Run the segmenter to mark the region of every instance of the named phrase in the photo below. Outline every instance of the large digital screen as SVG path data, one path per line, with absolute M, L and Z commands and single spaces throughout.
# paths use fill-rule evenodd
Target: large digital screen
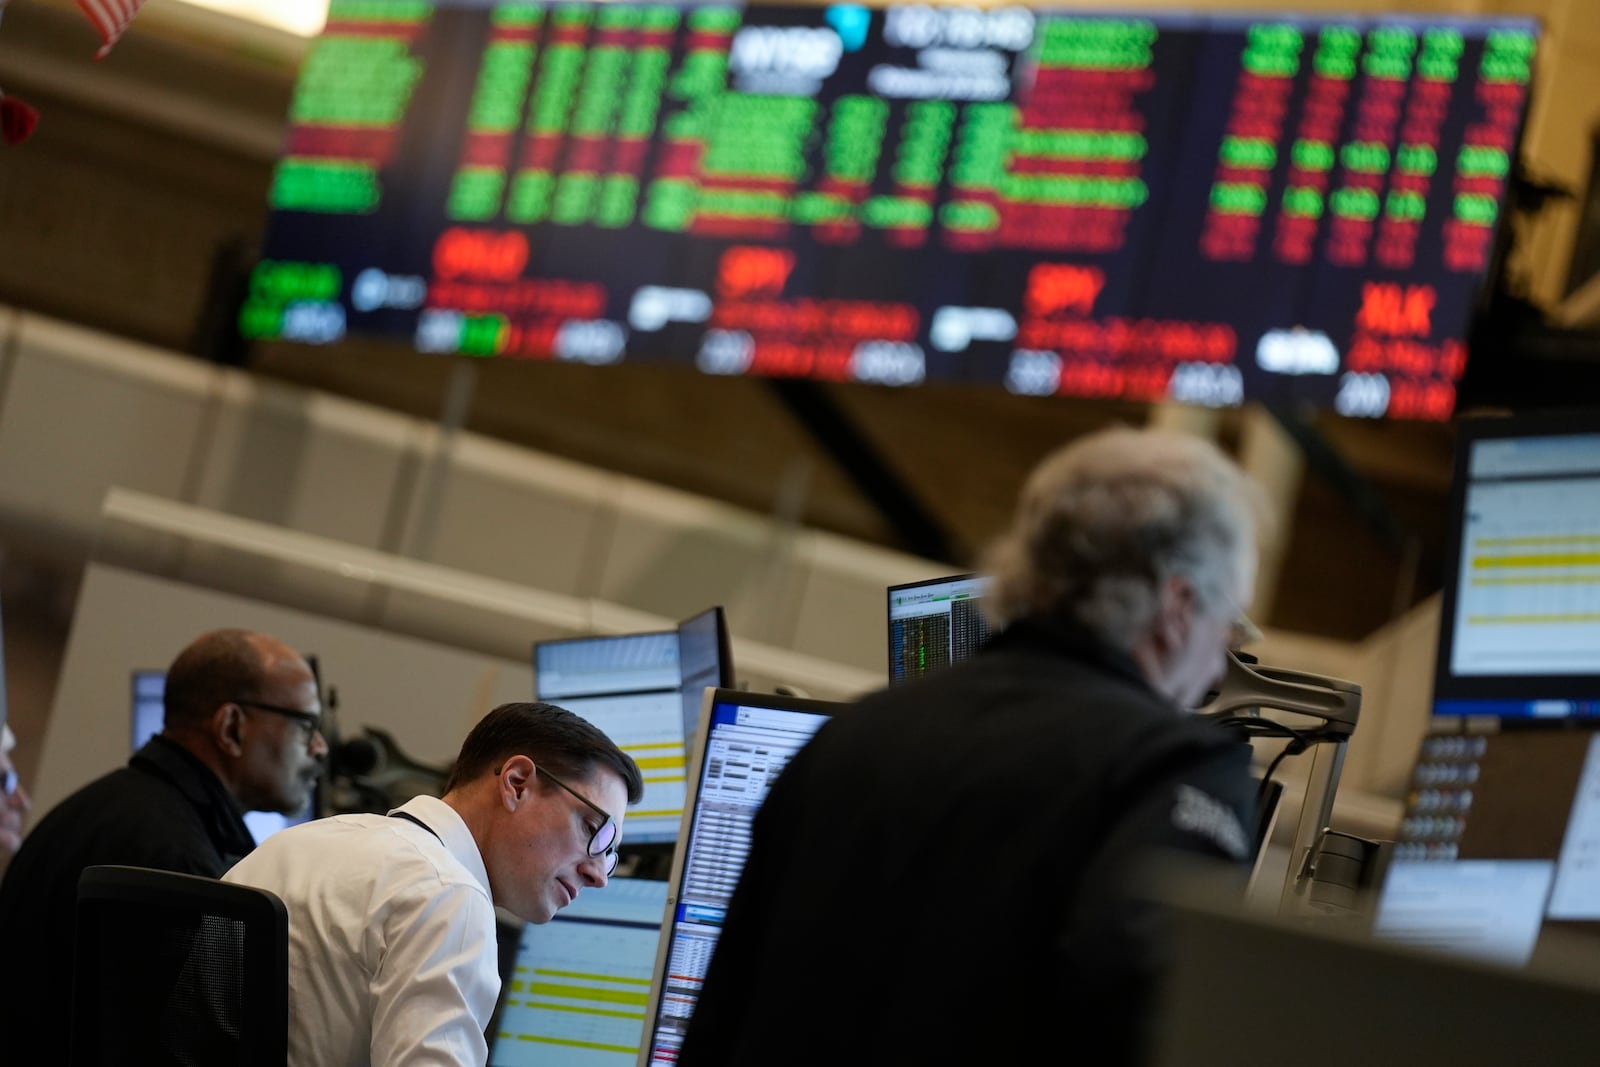
M 1600 413 L 1533 413 L 1515 418 L 1463 420 L 1458 437 L 1458 448 L 1434 699 L 1435 714 L 1523 719 L 1600 718 Z
M 583 362 L 679 362 L 707 372 L 910 385 L 933 379 L 993 383 L 1017 392 L 1233 405 L 1247 398 L 1312 402 L 1355 416 L 1448 418 L 1466 356 L 1463 336 L 1487 270 L 1523 120 L 1537 32 L 1532 21 L 1056 12 L 1026 8 L 487 3 L 432 4 L 416 0 L 332 0 L 327 28 L 304 62 L 272 191 L 269 233 L 239 321 L 244 336 L 330 343 L 352 333 L 398 338 L 425 352 Z

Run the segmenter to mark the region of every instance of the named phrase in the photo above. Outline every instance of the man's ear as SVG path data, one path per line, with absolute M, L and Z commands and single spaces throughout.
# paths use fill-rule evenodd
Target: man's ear
M 214 744 L 221 753 L 236 758 L 243 754 L 244 746 L 242 735 L 244 727 L 244 710 L 236 703 L 225 703 L 220 705 L 213 711 L 209 721 L 209 733 Z
M 1181 575 L 1170 575 L 1162 582 L 1158 595 L 1157 608 L 1153 622 L 1151 635 L 1153 646 L 1163 660 L 1169 659 L 1186 643 L 1194 620 L 1197 603 L 1193 584 L 1188 577 Z
M 530 758 L 524 755 L 517 755 L 508 758 L 502 766 L 498 778 L 499 795 L 502 803 L 508 811 L 514 812 L 519 805 L 527 801 L 533 789 L 537 768 Z

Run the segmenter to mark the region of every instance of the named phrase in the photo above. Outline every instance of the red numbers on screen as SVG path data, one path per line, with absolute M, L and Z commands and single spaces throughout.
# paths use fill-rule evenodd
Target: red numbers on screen
M 1043 317 L 1062 312 L 1089 314 L 1105 282 L 1105 276 L 1101 268 L 1058 264 L 1038 264 L 1030 272 L 1024 304 L 1030 314 Z
M 726 299 L 743 299 L 753 297 L 774 297 L 781 294 L 794 264 L 794 253 L 787 250 L 762 247 L 738 246 L 727 250 L 720 261 L 717 283 L 717 294 Z
M 515 280 L 521 275 L 528 262 L 529 250 L 527 239 L 522 233 L 453 227 L 445 230 L 436 243 L 433 254 L 435 276 L 442 279 L 464 278 L 503 281 Z
M 1357 329 L 1385 335 L 1427 337 L 1431 332 L 1431 313 L 1436 301 L 1436 293 L 1432 285 L 1404 286 L 1386 283 L 1368 283 L 1363 286 L 1362 305 L 1357 317 Z

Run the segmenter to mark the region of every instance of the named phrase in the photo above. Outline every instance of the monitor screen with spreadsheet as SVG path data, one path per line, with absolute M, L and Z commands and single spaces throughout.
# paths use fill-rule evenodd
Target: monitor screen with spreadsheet
M 1549 728 L 1522 720 L 1507 720 L 1503 728 L 1490 733 L 1438 732 L 1425 738 L 1414 770 L 1406 809 L 1378 903 L 1375 931 L 1379 937 L 1512 965 L 1525 964 L 1563 942 L 1582 941 L 1590 954 L 1600 931 L 1600 732 L 1586 728 Z
M 1572 719 L 1600 717 L 1600 411 L 1532 414 L 1464 420 L 1459 428 L 1434 696 L 1436 716 L 1486 716 L 1501 719 Z
M 889 675 L 891 683 L 903 682 L 971 656 L 990 633 L 979 604 L 986 580 L 971 573 L 888 587 Z
M 651 970 L 655 960 L 667 894 L 665 882 L 613 877 L 604 889 L 586 889 L 547 924 L 525 924 L 494 1021 L 488 1067 L 628 1067 L 635 1062 L 643 1034 Z
M 535 699 L 559 705 L 594 723 L 638 763 L 645 780 L 645 796 L 625 817 L 625 845 L 676 841 L 682 813 L 685 784 L 685 747 L 705 689 L 728 683 L 731 670 L 726 627 L 721 608 L 710 608 L 668 631 L 600 636 L 537 643 L 534 647 Z M 692 704 L 692 718 L 685 709 Z
M 683 834 L 685 841 L 676 853 L 668 886 L 665 927 L 653 973 L 640 1064 L 673 1064 L 721 928 L 726 909 L 748 854 L 752 819 L 781 769 L 841 705 L 797 698 L 718 689 L 707 692 L 691 766 Z

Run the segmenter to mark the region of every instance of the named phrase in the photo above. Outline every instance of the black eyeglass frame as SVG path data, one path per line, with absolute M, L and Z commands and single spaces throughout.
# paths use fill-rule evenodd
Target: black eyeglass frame
M 322 718 L 320 714 L 285 707 L 253 700 L 235 699 L 229 702 L 241 707 L 264 711 L 295 721 L 300 727 L 304 736 L 304 741 L 308 748 L 321 728 Z
M 536 773 L 546 778 L 580 801 L 601 817 L 603 821 L 591 834 L 587 848 L 588 854 L 592 857 L 604 857 L 606 862 L 605 873 L 608 879 L 615 870 L 619 859 L 617 850 L 620 844 L 620 832 L 612 815 L 556 776 L 548 771 L 544 766 L 535 765 Z M 613 829 L 611 845 L 597 849 L 595 844 L 608 827 Z M 495 773 L 501 773 L 498 768 Z

